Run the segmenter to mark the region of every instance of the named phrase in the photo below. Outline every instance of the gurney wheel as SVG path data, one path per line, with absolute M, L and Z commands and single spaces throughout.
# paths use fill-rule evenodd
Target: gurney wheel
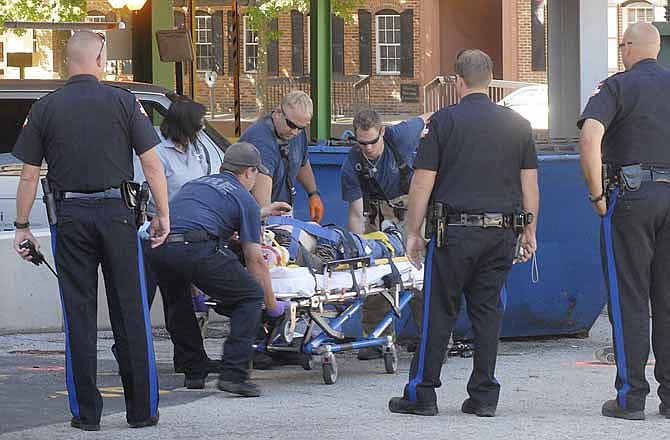
M 301 366 L 302 366 L 304 370 L 309 371 L 313 369 L 314 364 L 313 359 L 311 355 L 303 355 Z
M 325 384 L 333 384 L 337 381 L 338 371 L 337 365 L 335 357 L 333 353 L 328 353 L 323 356 L 322 371 L 323 379 Z
M 394 374 L 397 372 L 398 364 L 398 357 L 396 348 L 394 343 L 390 347 L 386 348 L 383 355 L 385 369 L 386 373 L 390 374 Z

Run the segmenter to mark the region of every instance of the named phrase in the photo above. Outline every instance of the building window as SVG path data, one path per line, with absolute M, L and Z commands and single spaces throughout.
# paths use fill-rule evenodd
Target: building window
M 257 71 L 258 63 L 258 41 L 257 32 L 249 29 L 248 22 L 248 17 L 244 15 L 243 19 L 244 41 L 244 61 L 245 59 L 244 70 L 247 73 L 254 73 Z
M 95 13 L 91 13 L 94 15 L 89 15 L 85 18 L 85 22 L 92 23 L 101 23 L 106 21 L 106 17 L 103 15 L 99 15 Z
M 625 8 L 626 14 L 626 18 L 625 23 L 629 26 L 632 24 L 639 22 L 654 22 L 654 9 L 652 5 L 648 3 L 644 2 L 637 2 L 627 5 Z
M 608 73 L 613 74 L 619 71 L 618 26 L 618 10 L 617 5 L 609 5 L 608 10 L 607 24 L 608 30 Z
M 212 31 L 212 21 L 210 15 L 196 15 L 196 63 L 198 71 L 209 71 L 213 69 Z
M 377 29 L 377 74 L 400 74 L 400 59 L 401 53 L 400 36 L 401 32 L 400 19 L 400 15 L 379 15 L 376 17 Z

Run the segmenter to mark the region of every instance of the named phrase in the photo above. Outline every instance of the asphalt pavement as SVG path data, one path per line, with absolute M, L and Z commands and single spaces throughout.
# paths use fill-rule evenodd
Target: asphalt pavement
M 600 416 L 600 407 L 603 401 L 614 397 L 614 367 L 596 361 L 594 351 L 611 344 L 608 319 L 601 315 L 586 339 L 565 338 L 523 341 L 506 341 L 501 344 L 497 376 L 503 387 L 496 418 L 486 419 L 460 413 L 460 404 L 467 396 L 465 389 L 471 366 L 471 359 L 450 357 L 442 373 L 443 386 L 438 391 L 439 416 L 425 417 L 390 414 L 387 408 L 387 399 L 400 393 L 408 375 L 410 355 L 401 350 L 399 374 L 385 374 L 382 361 L 357 361 L 353 352 L 338 355 L 339 378 L 334 385 L 324 385 L 319 364 L 310 372 L 297 365 L 267 371 L 253 371 L 253 379 L 262 387 L 263 395 L 258 398 L 240 398 L 218 391 L 212 376 L 203 391 L 190 391 L 182 388 L 183 375 L 173 374 L 171 367 L 172 345 L 160 330 L 155 340 L 161 388 L 161 422 L 155 427 L 133 430 L 126 426 L 120 383 L 110 349 L 112 341 L 110 332 L 99 333 L 99 383 L 106 400 L 101 432 L 89 433 L 70 428 L 64 377 L 63 334 L 0 335 L 0 440 L 19 439 L 239 439 L 381 439 L 623 439 L 670 439 L 670 420 L 659 416 L 652 359 L 647 369 L 652 391 L 647 400 L 647 421 L 637 422 L 611 419 Z M 210 356 L 221 355 L 222 332 L 214 330 L 206 342 Z

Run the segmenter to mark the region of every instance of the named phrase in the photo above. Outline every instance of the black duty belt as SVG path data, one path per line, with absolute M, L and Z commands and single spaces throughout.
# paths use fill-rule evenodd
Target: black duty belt
M 206 231 L 202 230 L 195 230 L 193 231 L 189 231 L 185 233 L 179 233 L 169 234 L 166 239 L 166 243 L 186 243 L 184 244 L 199 242 L 203 242 L 217 240 L 219 238 L 215 236 Z
M 643 166 L 641 174 L 642 181 L 650 181 L 655 182 L 670 183 L 670 168 L 650 167 Z
M 513 228 L 513 222 L 514 214 L 490 213 L 475 214 L 461 213 L 450 213 L 446 215 L 447 226 L 457 226 L 480 227 L 486 228 L 490 227 L 499 228 Z
M 106 190 L 94 192 L 75 192 L 65 191 L 56 193 L 56 200 L 61 200 L 79 198 L 112 199 L 121 199 L 122 197 L 120 189 L 116 188 L 111 188 Z

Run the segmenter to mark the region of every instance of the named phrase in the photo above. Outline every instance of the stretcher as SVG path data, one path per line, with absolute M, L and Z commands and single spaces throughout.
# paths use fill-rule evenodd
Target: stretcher
M 334 384 L 339 376 L 335 353 L 379 346 L 383 347 L 384 370 L 390 374 L 397 372 L 398 360 L 397 350 L 392 337 L 381 337 L 385 329 L 401 316 L 415 292 L 423 287 L 423 271 L 416 270 L 404 257 L 393 260 L 377 260 L 373 267 L 369 257 L 333 261 L 327 264 L 323 274 L 314 273 L 307 267 L 278 267 L 271 269 L 273 289 L 277 298 L 291 303 L 282 317 L 264 323 L 265 337 L 254 346 L 257 351 L 270 353 L 285 352 L 296 353 L 302 356 L 302 367 L 306 370 L 312 370 L 316 363 L 321 363 L 323 381 L 327 384 Z M 373 295 L 382 295 L 391 306 L 390 310 L 378 324 L 371 334 L 357 338 L 347 337 L 342 330 L 344 325 L 362 306 L 366 298 Z

